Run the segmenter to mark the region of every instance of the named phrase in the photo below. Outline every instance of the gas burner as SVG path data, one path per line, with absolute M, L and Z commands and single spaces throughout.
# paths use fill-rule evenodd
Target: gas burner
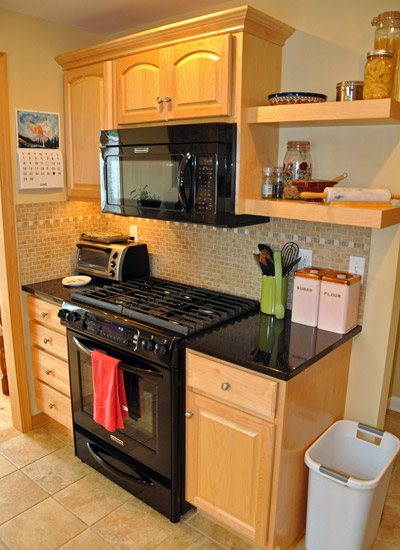
M 258 310 L 259 302 L 210 290 L 150 277 L 144 277 L 129 281 L 107 284 L 72 293 L 71 297 L 74 301 L 87 304 L 106 312 L 116 313 L 128 318 L 170 330 L 185 335 L 190 335 L 248 312 Z

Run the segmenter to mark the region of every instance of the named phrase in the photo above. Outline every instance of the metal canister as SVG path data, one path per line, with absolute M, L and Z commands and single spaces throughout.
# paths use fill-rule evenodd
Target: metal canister
M 342 81 L 337 83 L 336 88 L 336 101 L 344 101 L 363 100 L 363 81 L 357 81 Z

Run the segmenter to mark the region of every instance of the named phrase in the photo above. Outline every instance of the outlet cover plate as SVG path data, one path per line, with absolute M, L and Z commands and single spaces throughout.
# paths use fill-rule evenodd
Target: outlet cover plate
M 349 261 L 349 272 L 353 274 L 361 275 L 361 282 L 362 284 L 364 279 L 365 265 L 365 257 L 350 256 Z
M 309 249 L 299 249 L 299 255 L 301 259 L 299 263 L 296 267 L 296 271 L 297 270 L 303 269 L 303 268 L 312 266 L 312 263 L 313 251 Z

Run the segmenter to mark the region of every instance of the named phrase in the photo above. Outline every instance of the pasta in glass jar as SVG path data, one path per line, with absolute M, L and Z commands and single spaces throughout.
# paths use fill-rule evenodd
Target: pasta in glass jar
M 393 80 L 393 63 L 392 59 L 393 55 L 391 51 L 387 50 L 374 50 L 369 52 L 368 51 L 364 74 L 363 100 L 389 98 L 391 97 Z
M 393 82 L 392 97 L 398 101 L 400 101 L 400 11 L 388 11 L 380 14 L 372 20 L 371 24 L 376 27 L 374 45 L 374 49 L 383 49 L 392 51 L 393 55 Z

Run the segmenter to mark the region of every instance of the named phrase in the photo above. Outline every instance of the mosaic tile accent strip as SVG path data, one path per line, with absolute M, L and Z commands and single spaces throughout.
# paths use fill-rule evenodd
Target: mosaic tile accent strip
M 82 232 L 96 229 L 129 234 L 129 225 L 138 226 L 139 240 L 147 243 L 150 256 L 151 272 L 154 276 L 252 298 L 260 299 L 261 273 L 254 261 L 253 253 L 258 252 L 257 243 L 267 243 L 274 249 L 281 248 L 286 241 L 296 241 L 302 249 L 313 249 L 313 262 L 315 266 L 347 271 L 351 254 L 366 258 L 366 276 L 368 268 L 371 232 L 369 228 L 364 228 L 291 220 L 273 219 L 268 223 L 249 227 L 229 229 L 190 224 L 124 217 L 101 213 L 99 204 L 73 201 L 41 204 L 17 205 L 17 224 L 19 248 L 21 283 L 26 284 L 71 275 L 76 242 Z M 287 305 L 291 307 L 293 287 L 293 272 L 289 278 Z M 361 290 L 359 323 L 362 319 L 366 289 L 363 283 Z

